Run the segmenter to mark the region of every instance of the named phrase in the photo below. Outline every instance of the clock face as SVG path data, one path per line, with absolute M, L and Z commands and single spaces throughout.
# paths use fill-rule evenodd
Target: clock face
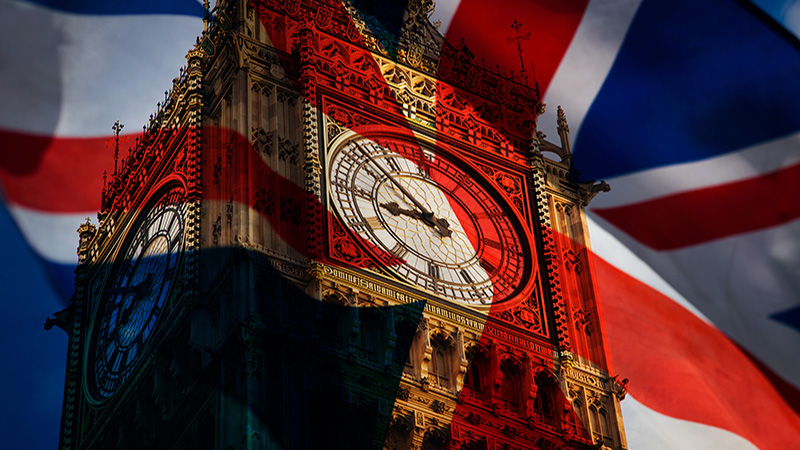
M 531 271 L 526 267 L 528 246 L 520 225 L 478 181 L 454 164 L 432 153 L 402 142 L 394 142 L 385 147 L 367 139 L 359 138 L 340 146 L 331 156 L 329 174 L 332 203 L 345 224 L 361 237 L 403 262 L 391 268 L 401 277 L 429 291 L 458 302 L 476 306 L 497 304 L 511 299 L 524 288 Z
M 153 205 L 142 211 L 143 217 L 136 220 L 132 236 L 117 255 L 110 280 L 104 288 L 95 320 L 87 364 L 90 390 L 96 398 L 103 399 L 112 395 L 125 381 L 141 355 L 154 332 L 171 291 L 178 272 L 184 245 L 184 230 L 187 206 L 183 188 L 176 187 L 169 190 Z

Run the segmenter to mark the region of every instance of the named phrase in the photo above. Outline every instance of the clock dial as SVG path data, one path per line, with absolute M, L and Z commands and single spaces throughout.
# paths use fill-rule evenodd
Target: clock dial
M 330 157 L 329 173 L 332 203 L 343 220 L 356 234 L 405 262 L 392 268 L 400 277 L 429 291 L 456 301 L 476 306 L 494 304 L 511 299 L 525 286 L 526 258 L 520 226 L 482 185 L 454 164 L 427 151 L 422 155 L 409 144 L 394 142 L 385 147 L 363 138 L 357 138 L 339 147 Z
M 94 396 L 101 399 L 111 396 L 125 381 L 141 355 L 154 332 L 173 287 L 183 253 L 185 220 L 187 208 L 184 189 L 176 187 L 168 191 L 153 205 L 142 211 L 143 217 L 137 219 L 133 235 L 118 254 L 109 283 L 104 289 L 95 322 L 88 361 L 89 384 Z

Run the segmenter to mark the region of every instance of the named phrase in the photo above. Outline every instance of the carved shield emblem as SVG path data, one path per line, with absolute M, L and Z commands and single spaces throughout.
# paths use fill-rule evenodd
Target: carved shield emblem
M 211 39 L 206 36 L 207 37 L 204 37 L 201 43 L 201 47 L 206 55 L 210 56 L 214 56 L 216 52 L 216 48 L 215 44 L 211 41 Z
M 362 36 L 359 28 L 353 21 L 349 21 L 349 24 L 346 33 L 349 40 L 353 42 L 357 42 L 361 40 Z
M 449 78 L 452 69 L 453 61 L 452 59 L 444 55 L 442 55 L 439 60 L 438 68 L 438 72 L 439 76 L 443 79 Z
M 473 66 L 470 69 L 467 75 L 467 86 L 471 89 L 476 89 L 480 84 L 482 76 L 482 72 L 478 68 Z
M 505 101 L 508 96 L 510 92 L 511 86 L 506 80 L 498 80 L 495 93 L 497 99 L 501 102 Z
M 333 10 L 327 7 L 320 7 L 317 11 L 315 18 L 315 22 L 320 29 L 327 29 L 330 25 L 333 14 Z
M 290 0 L 284 5 L 285 10 L 286 14 L 294 16 L 299 12 L 300 5 L 300 1 L 302 0 Z
M 415 44 L 411 44 L 407 51 L 407 62 L 413 66 L 419 66 L 422 60 L 423 50 L 421 46 Z

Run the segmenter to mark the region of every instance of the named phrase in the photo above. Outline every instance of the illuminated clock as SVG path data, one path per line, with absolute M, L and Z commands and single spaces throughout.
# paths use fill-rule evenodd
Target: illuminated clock
M 329 156 L 328 170 L 331 203 L 345 224 L 356 234 L 382 251 L 390 253 L 402 263 L 390 267 L 402 279 L 448 299 L 480 308 L 510 300 L 527 287 L 531 273 L 530 245 L 520 222 L 488 184 L 463 170 L 459 165 L 413 143 L 390 141 L 384 146 L 363 137 L 356 137 L 337 146 Z
M 181 186 L 162 191 L 137 215 L 126 240 L 114 260 L 110 277 L 100 295 L 100 302 L 95 316 L 86 363 L 88 387 L 95 400 L 102 400 L 111 396 L 127 379 L 156 331 L 179 273 L 184 247 L 184 233 L 187 208 L 185 192 Z

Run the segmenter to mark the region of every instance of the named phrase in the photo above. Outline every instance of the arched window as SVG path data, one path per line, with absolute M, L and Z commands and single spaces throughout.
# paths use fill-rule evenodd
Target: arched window
M 502 382 L 500 396 L 502 404 L 508 410 L 514 412 L 519 413 L 522 400 L 522 371 L 519 366 L 508 360 L 501 366 L 502 374 Z
M 554 385 L 545 373 L 538 373 L 534 379 L 536 387 L 536 397 L 534 401 L 534 412 L 539 415 L 543 422 L 552 424 L 554 415 Z
M 455 344 L 453 338 L 449 334 L 440 331 L 432 335 L 430 342 L 432 347 L 431 360 L 428 367 L 428 379 L 431 384 L 446 390 L 450 390 L 454 385 L 455 378 L 454 376 L 453 361 L 455 349 Z
M 443 388 L 450 388 L 450 369 L 448 348 L 442 343 L 436 343 L 433 348 L 432 363 L 429 372 L 429 380 L 434 383 Z
M 485 382 L 487 374 L 487 358 L 484 352 L 480 350 L 476 350 L 468 368 L 464 383 L 464 393 L 473 397 L 481 400 L 485 398 Z
M 607 411 L 600 401 L 596 401 L 589 406 L 589 414 L 591 417 L 592 432 L 596 439 L 602 438 L 606 443 L 611 442 L 611 437 L 609 429 L 608 416 Z
M 417 331 L 417 323 L 404 318 L 396 321 L 395 326 L 395 331 L 396 337 L 392 357 L 392 363 L 395 367 L 402 368 L 403 373 L 414 378 L 416 372 L 415 368 L 418 363 L 418 348 L 421 340 L 421 336 Z
M 338 350 L 342 351 L 346 350 L 347 345 L 346 336 L 353 326 L 351 309 L 347 307 L 346 300 L 340 295 L 334 293 L 323 298 L 322 306 L 323 310 L 322 317 L 322 342 Z
M 411 448 L 410 435 L 408 431 L 399 426 L 390 426 L 384 446 L 384 450 L 406 450 Z
M 383 358 L 382 354 L 384 350 L 383 339 L 383 333 L 386 328 L 385 323 L 385 316 L 379 308 L 361 308 L 359 311 L 359 318 L 361 323 L 360 330 L 360 347 L 364 352 L 367 361 L 374 363 L 381 363 Z
M 447 441 L 446 435 L 440 430 L 432 428 L 425 432 L 423 439 L 422 450 L 440 450 L 444 448 Z

